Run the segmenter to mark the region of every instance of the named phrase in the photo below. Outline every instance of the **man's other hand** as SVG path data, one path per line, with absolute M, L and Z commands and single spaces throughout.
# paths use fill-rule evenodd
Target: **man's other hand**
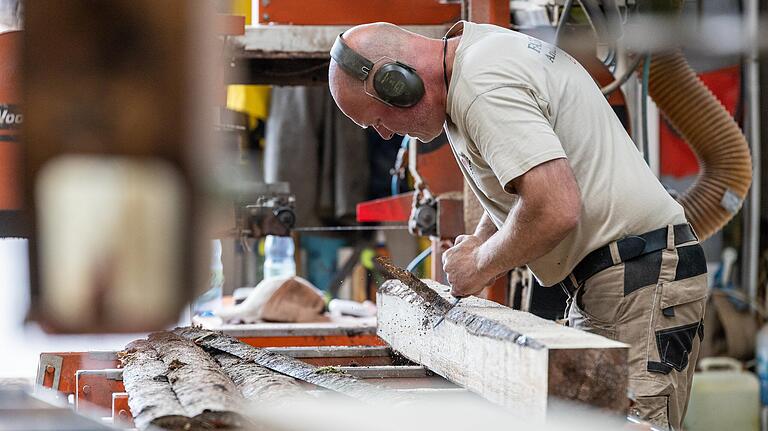
M 480 292 L 491 283 L 493 276 L 481 272 L 478 267 L 477 260 L 477 253 L 478 249 L 483 242 L 479 237 L 472 235 L 462 235 L 457 237 L 453 247 L 449 248 L 442 256 L 443 268 L 448 281 L 452 288 L 451 294 L 456 297 L 463 297 L 473 295 Z

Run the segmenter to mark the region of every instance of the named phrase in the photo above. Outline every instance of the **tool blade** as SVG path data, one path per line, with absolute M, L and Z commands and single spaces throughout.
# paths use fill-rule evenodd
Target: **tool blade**
M 458 297 L 460 298 L 456 298 L 452 304 L 451 308 L 442 315 L 438 321 L 433 327 L 433 329 L 437 328 L 443 321 L 446 317 L 448 313 L 452 309 L 458 305 L 458 304 L 462 298 Z

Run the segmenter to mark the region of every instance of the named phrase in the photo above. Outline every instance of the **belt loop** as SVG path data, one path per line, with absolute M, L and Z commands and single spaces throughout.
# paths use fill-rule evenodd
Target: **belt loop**
M 676 246 L 675 247 L 675 242 L 674 225 L 668 225 L 667 228 L 667 250 L 675 250 Z
M 617 265 L 621 263 L 621 259 L 620 254 L 618 249 L 618 245 L 616 241 L 614 241 L 609 244 L 609 249 L 613 265 Z
M 698 235 L 693 227 L 690 223 L 686 223 L 690 229 L 690 230 L 693 234 L 696 239 L 697 242 L 700 242 L 700 239 Z

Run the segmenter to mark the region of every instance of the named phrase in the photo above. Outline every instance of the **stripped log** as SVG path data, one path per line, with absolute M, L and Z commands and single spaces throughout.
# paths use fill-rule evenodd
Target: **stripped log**
M 530 416 L 544 418 L 548 407 L 556 399 L 574 400 L 602 408 L 625 413 L 627 406 L 628 364 L 628 346 L 597 335 L 562 326 L 527 313 L 514 310 L 490 301 L 474 297 L 466 298 L 453 308 L 448 300 L 450 288 L 430 280 L 412 282 L 412 275 L 400 274 L 390 268 L 390 275 L 407 281 L 391 280 L 384 282 L 378 292 L 378 335 L 404 356 L 493 402 Z M 435 324 L 444 313 L 445 321 L 435 328 Z
M 149 344 L 148 340 L 138 340 L 129 344 L 124 352 L 120 354 L 123 367 L 123 382 L 126 390 L 129 394 L 128 402 L 136 427 L 140 429 L 145 429 L 152 425 L 162 428 L 171 429 L 189 429 L 200 428 L 198 424 L 192 419 L 186 416 L 186 412 L 176 396 L 167 378 L 168 370 L 166 365 L 159 359 L 158 354 Z
M 183 337 L 193 341 L 198 345 L 210 352 L 224 352 L 241 359 L 297 379 L 367 402 L 374 403 L 385 402 L 396 403 L 410 401 L 412 397 L 396 393 L 365 382 L 348 374 L 326 367 L 317 367 L 287 356 L 251 346 L 240 341 L 233 337 L 220 333 L 193 327 L 177 328 L 174 332 Z
M 171 332 L 157 332 L 149 335 L 148 340 L 138 340 L 131 343 L 120 355 L 123 368 L 123 379 L 136 428 L 145 429 L 152 426 L 167 429 L 182 429 L 187 430 L 221 428 L 240 428 L 249 424 L 240 413 L 244 400 L 232 381 L 209 355 L 193 343 Z
M 212 356 L 234 383 L 240 392 L 246 400 L 255 402 L 262 406 L 266 404 L 273 405 L 283 405 L 294 401 L 308 398 L 300 383 L 294 378 L 275 372 L 269 369 L 231 354 L 218 351 L 213 351 Z
M 177 397 L 189 416 L 218 428 L 242 427 L 246 422 L 238 412 L 242 411 L 243 399 L 232 381 L 208 354 L 193 343 L 171 332 L 158 332 L 149 335 L 150 344 L 159 354 L 160 358 L 168 368 L 168 378 Z

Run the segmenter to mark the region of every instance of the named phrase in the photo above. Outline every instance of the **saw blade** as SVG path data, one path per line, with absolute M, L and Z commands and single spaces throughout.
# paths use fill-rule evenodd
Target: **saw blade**
M 339 226 L 317 227 L 296 227 L 292 229 L 292 231 L 303 232 L 313 232 L 336 231 L 362 231 L 385 230 L 408 230 L 408 225 L 384 225 L 382 226 Z

